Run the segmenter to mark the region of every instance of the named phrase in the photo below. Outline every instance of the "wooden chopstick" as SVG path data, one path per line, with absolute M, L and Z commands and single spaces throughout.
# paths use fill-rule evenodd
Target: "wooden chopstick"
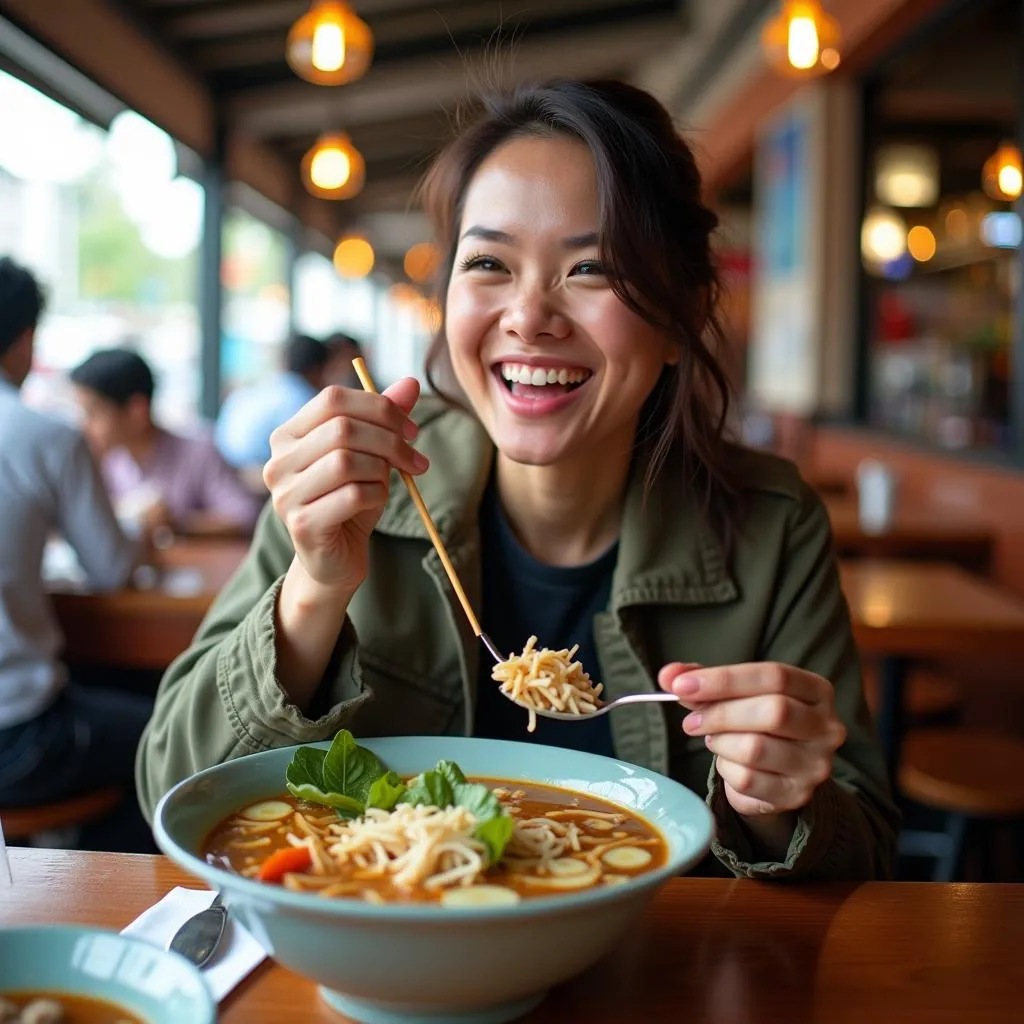
M 409 473 L 399 470 L 401 477 L 410 494 L 465 613 L 476 636 L 482 638 L 483 632 L 459 578 L 416 484 Z M 353 367 L 365 391 L 374 394 L 379 394 L 362 357 L 356 357 L 353 361 Z

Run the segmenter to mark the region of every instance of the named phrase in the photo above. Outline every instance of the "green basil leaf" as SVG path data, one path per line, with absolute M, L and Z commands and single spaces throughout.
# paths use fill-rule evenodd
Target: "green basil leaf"
M 446 808 L 454 805 L 453 788 L 447 778 L 433 770 L 425 772 L 413 779 L 400 802 L 414 805 L 423 805 Z
M 319 789 L 324 790 L 324 783 L 323 766 L 327 753 L 324 749 L 312 747 L 300 747 L 295 752 L 291 761 L 286 770 L 286 781 L 290 784 L 299 785 L 310 784 Z
M 378 808 L 389 811 L 393 809 L 406 792 L 407 787 L 396 772 L 387 772 L 386 774 L 375 780 L 370 788 L 366 804 L 367 808 Z
M 507 815 L 501 814 L 479 824 L 474 833 L 488 848 L 489 854 L 489 863 L 493 865 L 499 862 L 507 845 L 511 838 L 515 828 L 515 820 Z
M 465 808 L 477 818 L 479 823 L 503 815 L 503 810 L 499 800 L 486 785 L 478 783 L 464 783 L 453 788 L 453 805 Z
M 363 804 L 345 795 L 333 792 L 327 792 L 312 784 L 296 784 L 289 781 L 287 785 L 288 790 L 299 799 L 314 803 L 325 805 L 335 808 L 341 818 L 353 818 L 361 816 L 364 812 Z
M 434 772 L 445 778 L 453 789 L 456 786 L 467 782 L 466 778 L 460 767 L 455 762 L 448 760 L 439 760 L 435 766 Z
M 349 730 L 339 730 L 323 762 L 323 790 L 349 797 L 365 808 L 371 785 L 388 770 L 371 750 L 358 746 Z

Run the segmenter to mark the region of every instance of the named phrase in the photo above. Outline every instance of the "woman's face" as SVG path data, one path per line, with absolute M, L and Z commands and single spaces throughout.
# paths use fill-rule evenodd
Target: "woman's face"
M 483 162 L 468 186 L 455 261 L 446 300 L 446 330 L 454 371 L 471 404 L 501 452 L 517 463 L 550 466 L 587 451 L 615 453 L 631 448 L 640 410 L 667 362 L 676 360 L 676 348 L 666 337 L 625 306 L 614 293 L 598 257 L 599 212 L 595 169 L 587 147 L 573 139 L 522 137 L 503 144 Z

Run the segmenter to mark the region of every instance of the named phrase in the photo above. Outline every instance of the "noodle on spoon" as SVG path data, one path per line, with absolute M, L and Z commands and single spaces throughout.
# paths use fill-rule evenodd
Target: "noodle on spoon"
M 499 683 L 502 692 L 529 710 L 528 732 L 533 732 L 536 727 L 537 711 L 554 711 L 582 715 L 591 714 L 603 704 L 600 698 L 604 684 L 595 684 L 580 662 L 573 660 L 578 650 L 578 645 L 558 651 L 536 647 L 537 637 L 532 635 L 521 652 L 496 665 L 492 672 L 492 678 Z

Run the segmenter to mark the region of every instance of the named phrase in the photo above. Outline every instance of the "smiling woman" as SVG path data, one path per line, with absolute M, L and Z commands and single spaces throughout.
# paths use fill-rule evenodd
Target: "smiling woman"
M 443 255 L 437 282 L 442 321 L 430 353 L 428 373 L 441 397 L 421 400 L 416 380 L 401 379 L 381 395 L 337 388 L 325 390 L 275 433 L 265 475 L 272 497 L 246 564 L 217 603 L 190 651 L 169 671 L 139 754 L 140 789 L 147 808 L 190 772 L 249 751 L 328 738 L 345 724 L 358 736 L 463 732 L 587 749 L 668 773 L 708 799 L 719 831 L 705 870 L 772 878 L 884 877 L 891 870 L 896 817 L 863 695 L 853 638 L 833 559 L 826 513 L 790 463 L 731 444 L 722 434 L 729 395 L 718 360 L 717 274 L 710 252 L 717 217 L 704 205 L 693 153 L 654 98 L 625 84 L 558 81 L 490 98 L 438 159 L 422 190 Z M 509 667 L 557 654 L 555 698 L 608 700 L 661 687 L 679 700 L 568 722 L 543 719 L 526 735 L 522 713 L 502 692 L 525 684 Z M 392 486 L 397 470 L 413 474 L 485 630 L 501 651 L 524 651 L 496 672 L 482 659 L 405 487 Z M 535 634 L 549 649 L 523 649 Z

